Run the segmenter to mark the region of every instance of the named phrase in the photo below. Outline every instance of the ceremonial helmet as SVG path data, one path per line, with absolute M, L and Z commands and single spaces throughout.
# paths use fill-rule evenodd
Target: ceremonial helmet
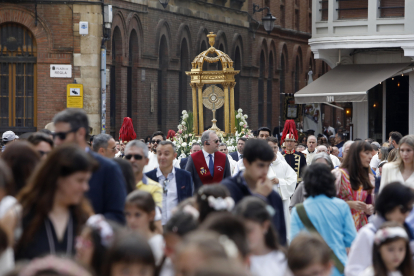
M 119 140 L 125 143 L 133 140 L 136 139 L 136 133 L 135 133 L 132 121 L 132 119 L 128 117 L 125 117 L 123 121 L 123 123 L 119 132 Z
M 281 140 L 282 144 L 285 141 L 297 141 L 298 139 L 298 134 L 294 120 L 286 120 L 282 135 Z

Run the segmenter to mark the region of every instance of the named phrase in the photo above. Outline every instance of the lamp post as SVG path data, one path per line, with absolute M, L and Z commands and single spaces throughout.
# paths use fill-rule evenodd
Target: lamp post
M 260 8 L 258 5 L 254 4 L 253 5 L 253 14 L 257 13 L 255 12 L 260 12 L 266 9 L 268 10 L 268 11 L 267 15 L 262 18 L 262 24 L 266 32 L 269 34 L 271 33 L 274 27 L 276 18 L 271 14 L 270 9 L 269 7 Z M 260 27 L 260 22 L 259 22 L 255 20 L 259 25 Z M 252 19 L 254 20 L 253 17 Z
M 168 6 L 169 0 L 159 0 L 160 4 L 164 7 L 164 9 Z

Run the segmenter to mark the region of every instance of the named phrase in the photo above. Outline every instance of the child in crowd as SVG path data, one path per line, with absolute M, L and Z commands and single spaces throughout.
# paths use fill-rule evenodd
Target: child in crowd
M 199 230 L 213 231 L 219 234 L 227 237 L 234 242 L 237 247 L 238 251 L 238 257 L 236 260 L 243 266 L 248 269 L 250 261 L 249 258 L 250 253 L 249 248 L 247 240 L 248 235 L 243 221 L 241 218 L 237 217 L 230 213 L 226 212 L 221 212 L 212 214 L 206 219 L 200 227 Z
M 151 276 L 155 276 L 155 260 L 151 248 L 146 240 L 142 236 L 135 233 L 130 233 L 125 235 L 114 241 L 113 246 L 109 249 L 105 263 L 105 265 L 102 276 L 123 276 L 128 275 Z
M 263 200 L 255 197 L 246 197 L 237 205 L 234 212 L 238 216 L 244 219 L 244 221 L 248 236 L 249 247 L 251 252 L 250 263 L 250 269 L 253 275 L 260 276 L 284 276 L 287 268 L 287 262 L 286 257 L 279 244 L 277 234 L 271 222 L 271 219 L 274 214 L 274 209 L 266 204 Z
M 331 260 L 331 250 L 324 240 L 319 235 L 307 233 L 301 233 L 295 237 L 291 243 L 287 253 L 288 266 L 294 276 L 305 276 L 309 275 L 328 276 L 330 275 L 334 264 Z
M 114 232 L 112 228 L 102 215 L 94 215 L 87 220 L 86 225 L 79 236 L 76 239 L 76 254 L 75 258 L 78 262 L 87 267 L 92 268 L 97 275 L 102 275 L 102 264 L 104 259 L 107 252 L 108 247 L 111 245 L 114 238 Z
M 172 261 L 175 257 L 178 244 L 182 241 L 183 237 L 188 233 L 197 229 L 198 225 L 197 220 L 198 216 L 195 209 L 190 209 L 195 211 L 194 212 L 188 211 L 177 211 L 170 219 L 165 226 L 164 235 L 165 244 L 164 253 L 164 257 L 161 263 L 160 268 L 160 276 L 175 276 L 174 267 Z M 183 209 L 193 208 L 194 207 L 188 206 Z
M 199 270 L 203 268 L 209 262 L 220 259 L 223 260 L 236 260 L 239 254 L 237 247 L 232 240 L 231 240 L 226 236 L 210 231 L 196 231 L 196 232 L 188 234 L 181 243 L 178 248 L 176 257 L 174 260 L 175 272 L 175 276 L 179 276 L 194 275 Z
M 197 198 L 196 203 L 197 201 L 198 210 L 200 214 L 199 218 L 199 222 L 202 223 L 207 217 L 210 213 L 217 212 L 227 211 L 228 212 L 232 210 L 235 204 L 233 199 L 230 197 L 230 193 L 226 187 L 222 185 L 217 184 L 215 185 L 207 185 L 200 187 L 200 188 L 197 194 Z
M 373 252 L 373 266 L 367 268 L 362 275 L 366 276 L 409 276 L 413 275 L 413 272 L 411 254 L 409 244 L 409 238 L 405 229 L 395 222 L 387 222 L 382 225 L 380 229 L 376 232 L 374 241 Z
M 128 195 L 126 199 L 125 208 L 125 215 L 127 223 L 127 227 L 135 232 L 140 234 L 146 238 L 151 248 L 155 258 L 157 266 L 161 261 L 163 254 L 164 241 L 162 235 L 157 233 L 156 230 L 155 223 L 156 205 L 151 194 L 145 191 L 137 190 Z

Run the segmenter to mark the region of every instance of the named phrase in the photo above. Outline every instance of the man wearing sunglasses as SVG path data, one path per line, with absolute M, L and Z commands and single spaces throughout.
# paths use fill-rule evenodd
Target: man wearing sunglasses
M 89 126 L 88 118 L 85 112 L 81 109 L 67 109 L 60 112 L 54 117 L 53 122 L 55 127 L 54 142 L 56 146 L 68 143 L 73 143 L 91 154 L 95 160 L 99 162 L 99 169 L 93 173 L 89 181 L 89 189 L 85 196 L 89 199 L 96 214 L 102 214 L 108 219 L 124 224 L 125 222 L 124 211 L 124 207 L 126 195 L 126 185 L 121 170 L 118 165 L 111 160 L 91 151 L 87 145 L 87 141 Z
M 132 167 L 134 173 L 136 186 L 137 190 L 142 190 L 150 193 L 158 207 L 162 208 L 162 187 L 158 182 L 154 181 L 146 176 L 143 171 L 145 166 L 147 165 L 149 161 L 148 157 L 149 151 L 147 145 L 142 142 L 137 140 L 133 140 L 128 143 L 125 148 L 125 159 L 129 161 Z
M 145 167 L 143 172 L 146 173 L 155 169 L 159 167 L 157 155 L 157 149 L 159 145 L 161 142 L 166 140 L 166 137 L 163 132 L 159 131 L 157 131 L 153 133 L 151 140 L 151 148 L 152 150 L 148 155 L 149 162 L 148 163 Z M 180 168 L 179 161 L 175 158 L 173 162 L 175 168 Z
M 99 134 L 95 136 L 94 137 L 92 147 L 93 151 L 107 158 L 114 158 L 116 153 L 117 153 L 116 144 L 115 140 L 108 134 Z
M 231 176 L 231 172 L 229 160 L 226 155 L 218 151 L 219 147 L 219 139 L 217 135 L 214 131 L 208 130 L 202 134 L 201 141 L 203 146 L 203 150 L 192 154 L 189 158 L 185 169 L 191 173 L 194 184 L 195 190 L 206 184 L 220 183 L 224 179 Z

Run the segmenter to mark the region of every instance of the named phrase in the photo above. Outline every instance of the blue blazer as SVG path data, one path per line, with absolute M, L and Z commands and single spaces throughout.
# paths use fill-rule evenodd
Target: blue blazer
M 93 173 L 91 178 L 89 181 L 89 189 L 86 194 L 86 196 L 89 200 L 96 214 L 103 214 L 107 219 L 115 221 L 122 224 L 125 224 L 124 209 L 125 201 L 127 193 L 124 177 L 119 166 L 115 162 L 96 153 L 91 151 L 88 151 L 99 164 L 98 170 Z
M 186 158 L 182 158 L 180 161 L 180 168 L 184 170 L 188 161 L 188 157 Z
M 193 196 L 194 190 L 194 186 L 192 178 L 190 173 L 186 171 L 181 169 L 175 168 L 175 175 L 177 188 L 178 202 L 180 202 L 188 198 Z M 157 176 L 157 169 L 155 169 L 145 174 L 147 177 L 159 183 L 159 180 Z
M 267 198 L 259 196 L 258 197 L 265 200 L 267 204 L 271 206 L 276 211 L 272 219 L 272 223 L 278 233 L 280 245 L 286 245 L 287 241 L 287 237 L 285 221 L 283 207 L 283 203 L 281 197 L 273 190 L 267 197 Z M 229 191 L 232 197 L 236 204 L 240 201 L 245 197 L 250 196 L 255 196 L 250 190 L 247 186 L 244 178 L 242 175 L 242 171 L 233 177 L 224 179 L 221 184 L 225 186 Z
M 236 151 L 231 153 L 230 152 L 230 156 L 234 159 L 233 160 L 237 162 L 238 160 L 239 162 L 238 152 Z

